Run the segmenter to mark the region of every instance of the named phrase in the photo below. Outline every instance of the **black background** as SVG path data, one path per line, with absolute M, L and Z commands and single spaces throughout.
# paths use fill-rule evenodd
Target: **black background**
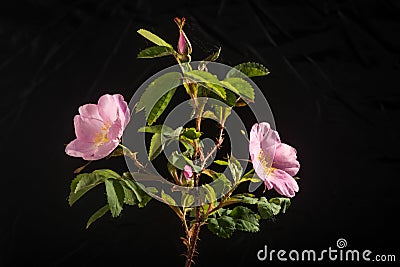
M 185 30 L 193 45 L 193 58 L 199 60 L 222 46 L 220 62 L 233 65 L 246 61 L 260 62 L 270 69 L 271 75 L 254 79 L 269 101 L 281 139 L 297 148 L 301 166 L 299 190 L 288 213 L 262 225 L 262 230 L 255 234 L 236 232 L 231 239 L 223 240 L 204 229 L 199 244 L 200 257 L 196 259 L 197 266 L 260 266 L 283 265 L 279 262 L 259 262 L 255 254 L 266 245 L 271 249 L 311 249 L 320 250 L 335 247 L 337 238 L 345 238 L 350 249 L 370 249 L 374 254 L 399 254 L 397 225 L 398 201 L 399 138 L 396 127 L 400 113 L 399 93 L 400 5 L 398 1 L 205 1 L 165 2 L 111 0 L 51 1 L 1 1 L 0 14 L 1 163 L 0 192 L 1 207 L 0 232 L 0 266 L 101 266 L 107 264 L 130 266 L 183 266 L 183 247 L 178 238 L 183 234 L 179 221 L 170 209 L 154 200 L 144 209 L 126 208 L 119 219 L 104 218 L 86 231 L 84 226 L 89 215 L 105 203 L 103 188 L 97 188 L 71 208 L 67 202 L 69 186 L 75 168 L 83 164 L 83 160 L 64 155 L 64 145 L 74 138 L 72 119 L 80 105 L 96 101 L 104 93 L 120 93 L 129 99 L 139 85 L 154 73 L 174 63 L 172 58 L 148 60 L 136 58 L 136 54 L 150 44 L 135 32 L 140 28 L 147 28 L 174 44 L 179 36 L 173 20 L 174 16 L 185 16 L 188 21 Z M 89 168 L 109 167 L 121 171 L 125 168 L 123 159 L 109 159 Z

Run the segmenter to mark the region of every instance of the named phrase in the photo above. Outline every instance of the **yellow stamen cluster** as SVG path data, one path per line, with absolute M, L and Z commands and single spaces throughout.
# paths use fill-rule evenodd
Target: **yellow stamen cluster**
M 271 167 L 272 165 L 273 158 L 268 155 L 261 149 L 258 155 L 258 159 L 266 175 L 270 175 L 270 173 L 276 168 Z
M 100 132 L 96 134 L 95 138 L 93 140 L 97 147 L 101 146 L 110 141 L 107 136 L 109 128 L 111 127 L 111 123 L 107 122 L 105 122 Z

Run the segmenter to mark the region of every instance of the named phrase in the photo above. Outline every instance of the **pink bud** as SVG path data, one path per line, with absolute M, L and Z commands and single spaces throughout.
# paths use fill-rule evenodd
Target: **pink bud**
M 185 165 L 184 170 L 183 168 L 183 173 L 185 177 L 187 180 L 191 180 L 192 176 L 193 178 L 193 173 L 192 169 L 189 165 Z
M 178 53 L 184 56 L 190 55 L 192 51 L 192 49 L 191 44 L 183 30 L 183 27 L 186 21 L 184 17 L 182 19 L 178 18 L 175 18 L 174 20 L 177 25 L 178 25 L 180 34 L 177 48 L 178 49 Z

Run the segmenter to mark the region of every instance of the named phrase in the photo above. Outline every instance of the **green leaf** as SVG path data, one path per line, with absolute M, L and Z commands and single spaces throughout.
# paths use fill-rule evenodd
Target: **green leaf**
M 149 31 L 143 29 L 139 29 L 137 32 L 144 37 L 155 44 L 159 46 L 163 46 L 172 48 L 172 45 L 169 44 L 162 39 L 156 35 L 152 33 Z
M 215 104 L 217 105 L 212 105 L 214 110 L 215 115 L 218 117 L 218 122 L 221 123 L 225 122 L 227 118 L 230 114 L 232 109 L 232 107 L 227 107 L 220 105 Z
M 235 222 L 233 218 L 225 215 L 222 216 L 218 218 L 211 218 L 209 217 L 207 221 L 207 225 L 208 229 L 219 237 L 223 238 L 227 238 L 231 237 L 235 229 Z
M 123 208 L 124 196 L 124 191 L 120 183 L 116 180 L 107 179 L 106 181 L 105 179 L 105 184 L 107 196 L 108 203 L 111 213 L 113 217 L 118 217 L 120 214 Z
M 86 229 L 88 229 L 91 224 L 106 214 L 110 209 L 108 204 L 107 204 L 95 212 L 89 219 L 86 225 Z
M 262 76 L 269 74 L 269 70 L 264 66 L 261 64 L 253 62 L 245 62 L 247 63 L 243 63 L 236 66 L 228 72 L 226 76 L 227 78 L 232 77 L 243 77 L 243 74 L 249 77 Z
M 215 160 L 214 163 L 215 163 L 222 166 L 228 166 L 229 164 L 229 162 L 221 160 Z
M 123 189 L 124 193 L 124 204 L 130 205 L 134 205 L 138 204 L 139 201 L 138 200 L 135 193 L 133 191 L 125 182 L 126 181 L 119 181 Z
M 80 174 L 77 176 L 81 176 L 81 177 L 75 188 L 74 193 L 76 193 L 79 191 L 87 191 L 91 189 L 97 185 L 103 183 L 105 179 L 108 179 L 105 176 L 92 173 L 83 173 L 85 174 Z
M 253 196 L 255 195 L 247 194 L 236 194 L 238 195 L 231 196 L 228 200 L 229 202 L 236 203 L 241 203 L 253 205 L 258 203 L 258 199 Z
M 202 83 L 202 85 L 211 90 L 219 96 L 224 99 L 226 99 L 226 92 L 222 84 L 217 77 L 217 76 L 205 71 L 197 70 L 193 70 L 185 73 L 186 76 L 190 79 L 195 81 L 196 82 Z
M 86 193 L 93 188 L 98 185 L 104 182 L 107 178 L 118 179 L 120 178 L 119 174 L 118 174 L 111 170 L 105 169 L 99 169 L 101 170 L 96 170 L 91 173 L 83 173 L 76 176 L 71 183 L 70 187 L 71 191 L 69 197 L 69 205 L 71 206 L 78 200 Z
M 186 161 L 182 154 L 177 151 L 173 151 L 168 159 L 170 163 L 174 166 L 179 169 L 183 169 L 186 164 Z
M 174 166 L 168 161 L 167 163 L 167 167 L 168 171 L 170 174 L 174 179 L 175 180 L 179 180 L 179 178 L 176 167 Z
M 280 212 L 281 208 L 280 204 L 272 203 L 265 198 L 266 197 L 261 197 L 258 203 L 257 204 L 258 211 L 262 219 L 269 219 L 276 215 Z
M 272 198 L 268 201 L 271 203 L 273 203 L 277 205 L 280 205 L 281 209 L 281 213 L 285 213 L 287 209 L 288 209 L 291 204 L 291 202 L 290 198 L 278 197 L 274 198 Z
M 171 55 L 172 55 L 176 52 L 171 47 L 163 46 L 154 46 L 145 49 L 139 52 L 140 53 L 136 56 L 139 58 L 153 58 L 166 56 Z
M 116 157 L 123 156 L 124 154 L 124 149 L 122 147 L 118 146 L 119 147 L 115 148 L 111 154 L 109 154 L 109 157 Z
M 77 185 L 82 177 L 87 174 L 82 175 L 82 174 L 79 175 L 77 175 L 72 181 L 70 187 L 71 190 L 70 193 L 68 200 L 70 206 L 71 206 L 81 197 L 89 190 L 92 189 L 90 188 L 87 190 L 82 190 L 75 193 L 75 190 Z
M 188 128 L 183 131 L 182 135 L 189 139 L 193 139 L 191 140 L 197 139 L 201 136 L 201 132 L 199 132 L 194 128 Z
M 231 209 L 230 209 L 221 208 L 217 210 L 217 214 L 220 216 L 224 216 L 223 215 L 229 216 L 232 211 Z
M 235 106 L 238 100 L 238 96 L 236 94 L 232 89 L 233 86 L 230 84 L 225 83 L 227 82 L 222 81 L 224 84 L 228 89 L 227 91 L 226 89 L 226 100 L 224 101 L 223 102 L 228 105 L 229 108 Z M 230 89 L 232 90 L 229 90 Z
M 204 112 L 202 116 L 205 119 L 211 119 L 217 121 L 218 121 L 218 118 L 217 117 L 212 111 L 208 110 Z
M 161 133 L 163 125 L 153 125 L 151 126 L 145 126 L 138 129 L 138 132 L 153 133 Z
M 188 138 L 184 136 L 180 136 L 179 141 L 183 144 L 186 149 L 186 150 L 183 154 L 189 157 L 193 157 L 195 152 L 195 145 L 193 140 Z
M 227 178 L 225 175 L 226 174 L 216 172 L 210 169 L 203 169 L 201 173 L 206 175 L 212 178 L 215 182 L 213 186 L 215 191 L 220 192 L 228 192 L 224 190 L 227 188 L 231 188 L 231 183 Z
M 227 193 L 231 188 L 231 183 L 223 173 L 217 173 L 216 175 L 217 177 L 214 182 L 213 189 L 214 187 L 215 192 L 218 192 L 218 194 L 223 193 Z
M 187 156 L 183 154 L 178 152 L 179 151 L 173 151 L 168 159 L 170 163 L 174 166 L 179 169 L 183 169 L 187 164 L 191 166 L 194 172 L 198 173 L 202 171 L 201 170 L 200 167 L 194 164 L 192 160 L 187 157 Z
M 156 158 L 162 151 L 164 147 L 165 143 L 171 140 L 179 140 L 179 137 L 182 131 L 183 127 L 179 127 L 175 130 L 167 126 L 163 125 L 155 125 L 153 126 L 147 126 L 139 128 L 138 131 L 139 132 L 154 133 L 151 140 L 148 155 L 149 159 L 152 160 Z M 161 142 L 164 141 L 164 143 Z
M 211 203 L 215 202 L 217 199 L 214 189 L 209 184 L 205 184 L 200 187 L 204 189 L 200 191 L 201 193 L 201 199 L 205 199 L 206 202 Z
M 142 207 L 146 206 L 148 202 L 153 198 L 147 194 L 135 180 L 133 180 L 131 173 L 127 172 L 126 171 L 123 175 L 123 181 L 125 182 L 126 186 L 130 188 L 134 193 L 138 202 L 138 207 L 142 208 Z M 146 188 L 146 190 L 153 192 L 155 191 L 153 190 L 149 190 L 153 188 Z
M 206 175 L 210 177 L 214 180 L 218 178 L 217 176 L 217 172 L 214 171 L 210 169 L 203 169 L 201 173 Z
M 167 107 L 173 96 L 175 94 L 176 88 L 175 88 L 173 89 L 172 89 L 162 96 L 153 107 L 151 110 L 151 111 L 147 116 L 147 121 L 148 125 L 151 125 L 160 117 Z
M 163 150 L 163 146 L 161 136 L 161 134 L 157 133 L 156 133 L 152 136 L 151 140 L 148 157 L 150 161 L 151 161 L 157 157 L 162 151 Z
M 233 218 L 235 223 L 235 228 L 242 231 L 251 232 L 255 232 L 259 231 L 259 216 L 249 208 L 241 206 L 236 206 L 232 211 L 229 216 Z
M 231 172 L 233 178 L 235 182 L 239 181 L 242 175 L 243 171 L 243 169 L 240 163 L 237 159 L 232 156 L 229 160 L 229 165 L 228 165 Z
M 138 129 L 138 132 L 153 133 L 164 133 L 162 134 L 166 137 L 170 137 L 175 134 L 173 132 L 177 130 L 173 130 L 171 127 L 164 125 L 153 125 L 151 126 L 145 126 Z M 181 128 L 183 127 L 179 127 L 177 129 Z
M 236 89 L 234 88 L 229 88 L 233 86 L 229 84 L 224 82 L 225 81 L 220 81 L 221 85 L 225 87 L 224 89 L 225 91 L 226 97 L 224 98 L 221 97 L 208 87 L 206 86 L 199 86 L 199 91 L 201 94 L 199 93 L 198 97 L 205 97 L 217 100 L 222 102 L 226 104 L 228 106 L 225 108 L 228 108 L 236 106 L 239 96 L 232 91 Z M 214 101 L 211 105 L 212 106 L 221 106 Z M 229 90 L 225 90 L 226 87 Z
M 76 176 L 72 181 L 70 185 L 70 190 L 71 192 L 75 192 L 77 185 L 82 177 L 87 174 L 81 175 L 83 174 L 80 174 Z
M 121 176 L 117 173 L 109 169 L 101 169 L 97 170 L 94 170 L 92 173 L 96 175 L 100 175 L 106 177 L 104 178 L 117 179 L 121 179 Z
M 169 72 L 160 76 L 150 83 L 143 93 L 136 107 L 136 113 L 144 109 L 145 109 L 145 116 L 147 120 L 151 112 L 158 113 L 158 109 L 153 111 L 153 108 L 159 104 L 158 101 L 167 94 L 168 95 L 169 91 L 173 90 L 180 85 L 182 76 L 179 72 Z M 171 95 L 165 97 L 172 97 Z
M 163 135 L 167 138 L 171 139 L 178 140 L 182 132 L 183 128 L 181 125 L 180 127 L 176 128 L 177 129 L 170 131 L 172 132 L 163 131 Z
M 163 191 L 161 193 L 161 197 L 168 205 L 173 206 L 177 206 L 176 202 L 175 201 L 171 196 L 167 194 Z
M 222 82 L 225 86 L 233 92 L 237 94 L 244 99 L 248 100 L 249 101 L 254 101 L 255 96 L 254 89 L 249 82 L 241 78 L 235 77 L 230 77 L 232 78 L 227 78 L 223 81 Z
M 221 51 L 221 47 L 219 47 L 219 49 L 215 52 L 213 53 L 203 60 L 203 61 L 207 61 L 212 62 L 217 60 L 219 56 Z
M 194 164 L 192 160 L 183 154 L 182 155 L 188 165 L 190 165 L 194 172 L 196 173 L 200 173 L 202 171 L 201 167 Z
M 182 207 L 190 207 L 194 202 L 194 196 L 183 191 L 182 192 L 182 196 L 181 201 Z
M 248 181 L 250 181 L 254 183 L 258 183 L 262 181 L 260 178 L 255 175 L 254 174 L 255 170 L 253 169 L 250 170 L 250 171 L 243 175 L 241 179 L 240 178 L 240 183 Z
M 216 61 L 217 60 L 219 56 L 221 51 L 221 47 L 219 47 L 219 49 L 215 52 L 210 55 L 199 63 L 198 69 L 200 70 L 204 70 L 206 69 L 206 65 L 210 62 Z

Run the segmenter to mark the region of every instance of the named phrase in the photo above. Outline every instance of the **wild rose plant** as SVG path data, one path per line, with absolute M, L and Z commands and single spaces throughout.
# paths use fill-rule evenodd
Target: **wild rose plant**
M 72 205 L 90 190 L 100 184 L 105 184 L 107 203 L 89 218 L 86 227 L 109 212 L 115 218 L 121 214 L 124 205 L 135 205 L 142 209 L 152 198 L 161 201 L 173 210 L 182 223 L 184 234 L 181 238 L 186 248 L 185 266 L 191 266 L 196 250 L 196 246 L 202 226 L 206 226 L 213 233 L 222 238 L 229 238 L 237 231 L 255 232 L 259 231 L 261 219 L 268 220 L 286 211 L 299 188 L 296 176 L 300 167 L 295 149 L 281 141 L 277 131 L 271 128 L 271 121 L 255 121 L 250 131 L 249 138 L 245 130 L 237 122 L 229 130 L 227 125 L 235 113 L 234 109 L 252 106 L 256 101 L 256 85 L 248 78 L 267 75 L 269 71 L 261 64 L 250 62 L 240 64 L 226 71 L 223 79 L 211 71 L 213 62 L 219 58 L 220 49 L 202 61 L 196 62 L 191 61 L 192 46 L 184 30 L 185 18 L 175 18 L 179 33 L 177 49 L 156 35 L 142 28 L 137 32 L 155 45 L 143 50 L 138 54 L 138 58 L 155 58 L 165 56 L 173 56 L 177 62 L 177 69 L 162 73 L 147 83 L 139 98 L 133 97 L 130 106 L 121 94 L 101 96 L 97 104 L 87 104 L 78 108 L 79 114 L 74 117 L 75 139 L 66 146 L 65 151 L 68 155 L 81 158 L 89 162 L 74 171 L 78 175 L 73 179 L 70 187 L 69 204 Z M 190 111 L 188 122 L 174 129 L 165 123 L 155 124 L 167 108 L 177 89 L 185 91 L 189 97 Z M 81 173 L 89 163 L 114 156 L 124 156 L 129 170 L 121 174 L 109 169 L 101 169 L 88 173 Z M 238 159 L 232 149 L 219 159 L 214 158 L 226 143 L 225 133 L 243 133 L 241 141 L 235 141 L 235 147 L 240 146 L 246 148 L 247 158 Z M 219 131 L 216 140 L 209 148 L 203 137 L 205 132 L 201 125 L 206 120 L 211 120 Z M 164 178 L 150 165 L 163 151 L 169 176 Z M 131 133 L 125 134 L 131 126 L 136 132 L 151 136 L 151 141 L 145 144 L 148 148 L 146 156 L 140 149 L 140 140 Z M 268 199 L 262 194 L 273 188 L 278 196 Z M 180 144 L 181 149 L 171 151 L 166 148 L 174 142 Z M 249 192 L 239 192 L 239 185 L 249 184 Z M 260 192 L 254 189 L 263 182 L 265 191 Z M 140 125 L 135 118 L 144 117 L 144 125 Z M 258 192 L 260 196 L 253 195 L 253 191 Z M 194 126 L 190 127 L 191 119 Z M 178 120 L 178 116 L 172 118 Z

